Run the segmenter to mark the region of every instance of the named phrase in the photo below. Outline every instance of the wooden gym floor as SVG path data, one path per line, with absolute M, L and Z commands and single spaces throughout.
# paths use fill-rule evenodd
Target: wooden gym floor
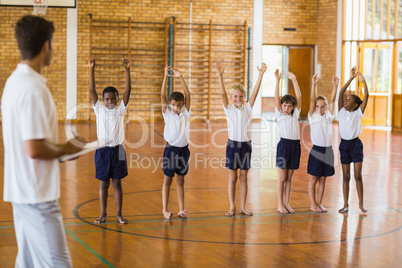
M 255 214 L 251 217 L 242 215 L 237 211 L 236 217 L 230 218 L 224 216 L 229 207 L 227 192 L 228 172 L 219 162 L 225 160 L 225 144 L 227 140 L 226 122 L 214 122 L 209 127 L 204 123 L 192 123 L 190 172 L 186 177 L 186 208 L 189 212 L 189 218 L 185 221 L 176 216 L 170 221 L 162 220 L 161 192 L 163 177 L 160 161 L 163 150 L 163 122 L 141 126 L 135 123 L 128 124 L 126 128 L 126 146 L 129 174 L 123 181 L 123 213 L 130 223 L 126 225 L 118 224 L 114 216 L 114 201 L 112 185 L 109 191 L 108 219 L 105 224 L 96 225 L 92 222 L 100 213 L 98 194 L 99 182 L 95 179 L 94 154 L 90 153 L 75 161 L 60 164 L 61 174 L 61 204 L 70 252 L 75 267 L 395 267 L 402 262 L 402 179 L 402 135 L 394 133 L 364 128 L 361 138 L 364 144 L 364 157 L 363 172 L 365 205 L 368 210 L 366 215 L 359 212 L 354 180 L 351 180 L 350 203 L 351 210 L 347 215 L 336 212 L 343 204 L 341 185 L 342 175 L 337 146 L 333 146 L 336 156 L 336 174 L 328 179 L 324 199 L 328 213 L 311 213 L 307 188 L 309 177 L 306 173 L 308 154 L 311 144 L 307 124 L 301 122 L 302 138 L 302 154 L 300 168 L 294 175 L 291 205 L 296 210 L 296 214 L 282 215 L 277 213 L 275 153 L 277 140 L 275 123 L 263 120 L 252 124 L 253 153 L 254 165 L 249 174 L 249 187 L 248 206 Z M 9 203 L 0 202 L 0 263 L 2 268 L 13 267 L 17 251 L 17 246 L 13 227 L 12 208 Z M 81 123 L 76 125 L 78 133 L 89 141 L 96 139 L 96 123 Z M 171 188 L 170 211 L 178 212 L 175 181 Z M 2 198 L 4 160 L 0 161 L 0 189 Z M 64 140 L 64 124 L 59 124 L 60 140 Z M 1 143 L 0 158 L 4 159 L 4 151 Z M 339 143 L 338 135 L 334 135 L 334 145 Z M 237 197 L 238 209 L 240 193 L 238 188 Z M 265 144 L 265 148 L 257 148 L 259 144 Z M 334 124 L 334 134 L 338 131 Z

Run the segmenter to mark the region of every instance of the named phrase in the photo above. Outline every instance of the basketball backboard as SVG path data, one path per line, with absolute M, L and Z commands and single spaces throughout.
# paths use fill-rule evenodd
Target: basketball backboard
M 49 0 L 49 7 L 69 8 L 75 8 L 76 6 L 76 0 Z M 0 0 L 0 6 L 21 6 L 32 7 L 34 1 L 32 0 Z

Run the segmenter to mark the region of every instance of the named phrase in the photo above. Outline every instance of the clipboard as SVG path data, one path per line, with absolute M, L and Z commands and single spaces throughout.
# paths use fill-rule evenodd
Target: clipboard
M 68 160 L 76 158 L 82 155 L 96 150 L 97 149 L 101 148 L 106 146 L 107 142 L 106 140 L 95 140 L 95 141 L 88 143 L 86 143 L 81 151 L 77 153 L 73 154 L 67 154 L 60 157 L 59 156 L 59 161 L 62 162 L 68 161 Z

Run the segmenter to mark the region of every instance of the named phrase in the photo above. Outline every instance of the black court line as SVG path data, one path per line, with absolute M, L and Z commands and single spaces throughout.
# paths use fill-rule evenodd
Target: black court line
M 402 229 L 402 225 L 392 230 L 386 232 L 368 236 L 362 237 L 356 237 L 352 239 L 347 238 L 343 239 L 320 241 L 294 242 L 290 243 L 291 242 L 261 243 L 233 242 L 213 241 L 198 240 L 186 239 L 172 238 L 160 236 L 156 236 L 140 234 L 129 232 L 123 230 L 110 228 L 87 221 L 85 218 L 80 216 L 78 211 L 81 206 L 99 199 L 100 198 L 96 198 L 84 202 L 78 205 L 73 209 L 73 213 L 75 217 L 79 220 L 83 222 L 101 229 L 124 234 L 131 235 L 148 238 L 167 240 L 186 242 L 205 243 L 218 244 L 241 245 L 296 245 L 317 244 L 334 243 L 339 242 L 352 241 L 373 238 L 393 233 L 397 231 Z M 227 188 L 189 188 L 185 190 L 218 190 L 225 189 Z M 153 192 L 160 192 L 160 189 L 156 190 L 152 190 L 135 192 L 125 193 L 128 194 L 135 194 Z M 286 214 L 282 216 L 301 215 L 299 214 Z M 398 214 L 402 212 L 397 210 Z

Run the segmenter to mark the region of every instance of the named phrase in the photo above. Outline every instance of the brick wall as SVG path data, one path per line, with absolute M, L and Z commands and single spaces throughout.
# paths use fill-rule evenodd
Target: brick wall
M 51 65 L 43 70 L 43 74 L 48 80 L 48 86 L 57 105 L 58 120 L 65 120 L 66 100 L 66 21 L 66 10 L 64 9 L 52 8 L 54 9 L 48 9 L 46 17 L 53 21 L 56 29 L 54 37 L 54 51 L 52 63 Z M 1 23 L 0 32 L 0 94 L 2 94 L 5 83 L 8 77 L 14 70 L 20 59 L 17 44 L 14 35 L 14 28 L 15 24 L 21 16 L 32 14 L 33 7 L 6 7 L 2 6 L 0 9 L 0 19 Z
M 336 71 L 336 47 L 337 25 L 337 0 L 277 0 L 273 1 L 264 1 L 264 26 L 263 44 L 294 45 L 317 45 L 317 55 L 318 53 L 317 63 L 321 65 L 321 80 L 318 87 L 318 94 L 327 96 L 329 99 L 332 91 L 332 78 Z M 296 28 L 296 31 L 284 31 L 284 28 Z
M 120 1 L 111 6 L 110 1 L 100 0 L 98 1 L 81 1 L 79 6 L 78 43 L 79 56 L 78 69 L 78 99 L 84 101 L 89 99 L 87 84 L 88 76 L 88 70 L 86 62 L 89 56 L 88 48 L 89 44 L 89 12 L 96 19 L 126 20 L 130 17 L 137 22 L 150 22 L 163 23 L 169 18 L 174 17 L 178 23 L 190 23 L 190 1 L 142 1 L 138 0 L 130 1 Z M 253 0 L 221 1 L 192 1 L 192 24 L 208 24 L 211 19 L 214 24 L 223 24 L 242 25 L 246 19 L 252 28 L 253 10 Z M 151 119 L 148 112 L 143 111 L 160 102 L 158 94 L 163 78 L 163 64 L 159 62 L 149 67 L 151 74 L 141 73 L 142 77 L 137 77 L 132 73 L 133 90 L 138 79 L 143 80 L 144 75 L 150 80 L 159 82 L 151 88 L 135 89 L 132 93 L 139 96 L 130 108 L 129 113 L 139 115 L 147 120 Z M 131 43 L 140 46 L 147 42 L 151 46 L 159 47 L 164 45 L 160 35 L 143 33 Z M 192 49 L 200 49 L 194 44 L 208 44 L 209 36 L 208 31 L 192 31 Z M 188 63 L 182 61 L 189 55 L 185 51 L 177 52 L 176 65 L 180 67 L 188 83 Z M 189 31 L 178 31 L 176 43 L 183 44 L 181 47 L 188 45 Z M 196 113 L 202 114 L 203 105 L 202 94 L 194 95 L 199 100 L 192 102 L 192 107 Z M 224 44 L 233 43 L 232 39 L 219 38 L 219 31 L 213 33 L 213 44 Z M 196 70 L 194 63 L 191 70 L 198 73 L 192 74 L 192 77 L 201 76 L 208 72 L 208 65 Z M 78 113 L 79 119 L 86 120 L 89 116 L 89 112 Z M 222 110 L 221 105 L 214 102 L 210 110 L 217 109 Z M 217 91 L 217 84 L 214 80 L 214 92 Z M 161 119 L 160 113 L 155 115 L 156 119 Z M 197 56 L 194 52 L 192 56 L 193 60 Z M 155 67 L 159 63 L 159 72 Z M 181 91 L 180 87 L 176 86 L 175 89 Z M 216 76 L 212 69 L 212 77 Z M 199 55 L 201 60 L 207 60 Z M 193 83 L 198 81 L 192 78 Z M 100 84 L 97 91 L 101 90 Z M 200 87 L 206 87 L 200 83 Z M 233 32 L 232 36 L 238 33 Z M 184 24 L 184 28 L 189 26 Z M 190 85 L 190 90 L 194 89 Z
M 335 71 L 336 13 L 336 0 L 305 0 L 301 1 L 285 0 L 270 1 L 264 0 L 264 33 L 263 40 L 264 44 L 318 44 L 318 63 L 322 65 L 322 85 L 327 84 Z M 78 104 L 89 102 L 87 61 L 89 57 L 89 12 L 96 18 L 115 20 L 127 20 L 130 16 L 133 21 L 164 22 L 168 18 L 175 17 L 177 21 L 189 23 L 190 17 L 190 1 L 144 0 L 121 0 L 117 1 L 103 0 L 80 0 L 78 8 L 78 72 L 77 94 Z M 44 74 L 48 79 L 48 84 L 56 102 L 59 120 L 63 120 L 65 116 L 66 64 L 66 9 L 48 8 L 45 17 L 54 22 L 56 27 L 55 44 L 55 51 L 52 65 L 44 69 Z M 235 25 L 244 24 L 245 19 L 252 29 L 253 17 L 253 0 L 225 0 L 219 1 L 206 0 L 192 2 L 192 23 L 208 23 L 211 18 L 214 24 L 231 24 Z M 5 81 L 14 69 L 19 60 L 18 50 L 14 38 L 13 30 L 15 22 L 23 15 L 32 13 L 32 8 L 2 7 L 0 9 L 1 26 L 0 31 L 0 94 L 3 89 Z M 219 44 L 227 45 L 230 41 L 214 32 L 214 39 Z M 141 38 L 149 42 L 161 42 L 158 38 L 153 39 L 153 35 L 144 34 L 136 38 Z M 91 110 L 78 113 L 78 120 L 88 120 Z M 298 28 L 296 32 L 283 32 L 284 27 Z M 213 104 L 215 110 L 221 108 L 219 101 Z M 103 85 L 98 84 L 98 93 L 103 89 Z M 132 91 L 136 94 L 141 94 L 141 90 Z M 117 46 L 119 41 L 114 36 L 110 38 L 116 40 Z M 134 86 L 138 78 L 132 80 Z M 124 75 L 117 72 L 117 76 Z M 133 113 L 136 107 L 132 106 Z M 221 59 L 221 55 L 215 55 Z M 133 79 L 135 74 L 131 73 Z
M 265 0 L 263 10 L 264 21 L 263 24 L 263 44 L 275 44 L 288 45 L 292 44 L 303 45 L 312 45 L 316 43 L 317 33 L 317 20 L 318 0 Z M 296 31 L 285 31 L 284 28 L 296 28 Z

